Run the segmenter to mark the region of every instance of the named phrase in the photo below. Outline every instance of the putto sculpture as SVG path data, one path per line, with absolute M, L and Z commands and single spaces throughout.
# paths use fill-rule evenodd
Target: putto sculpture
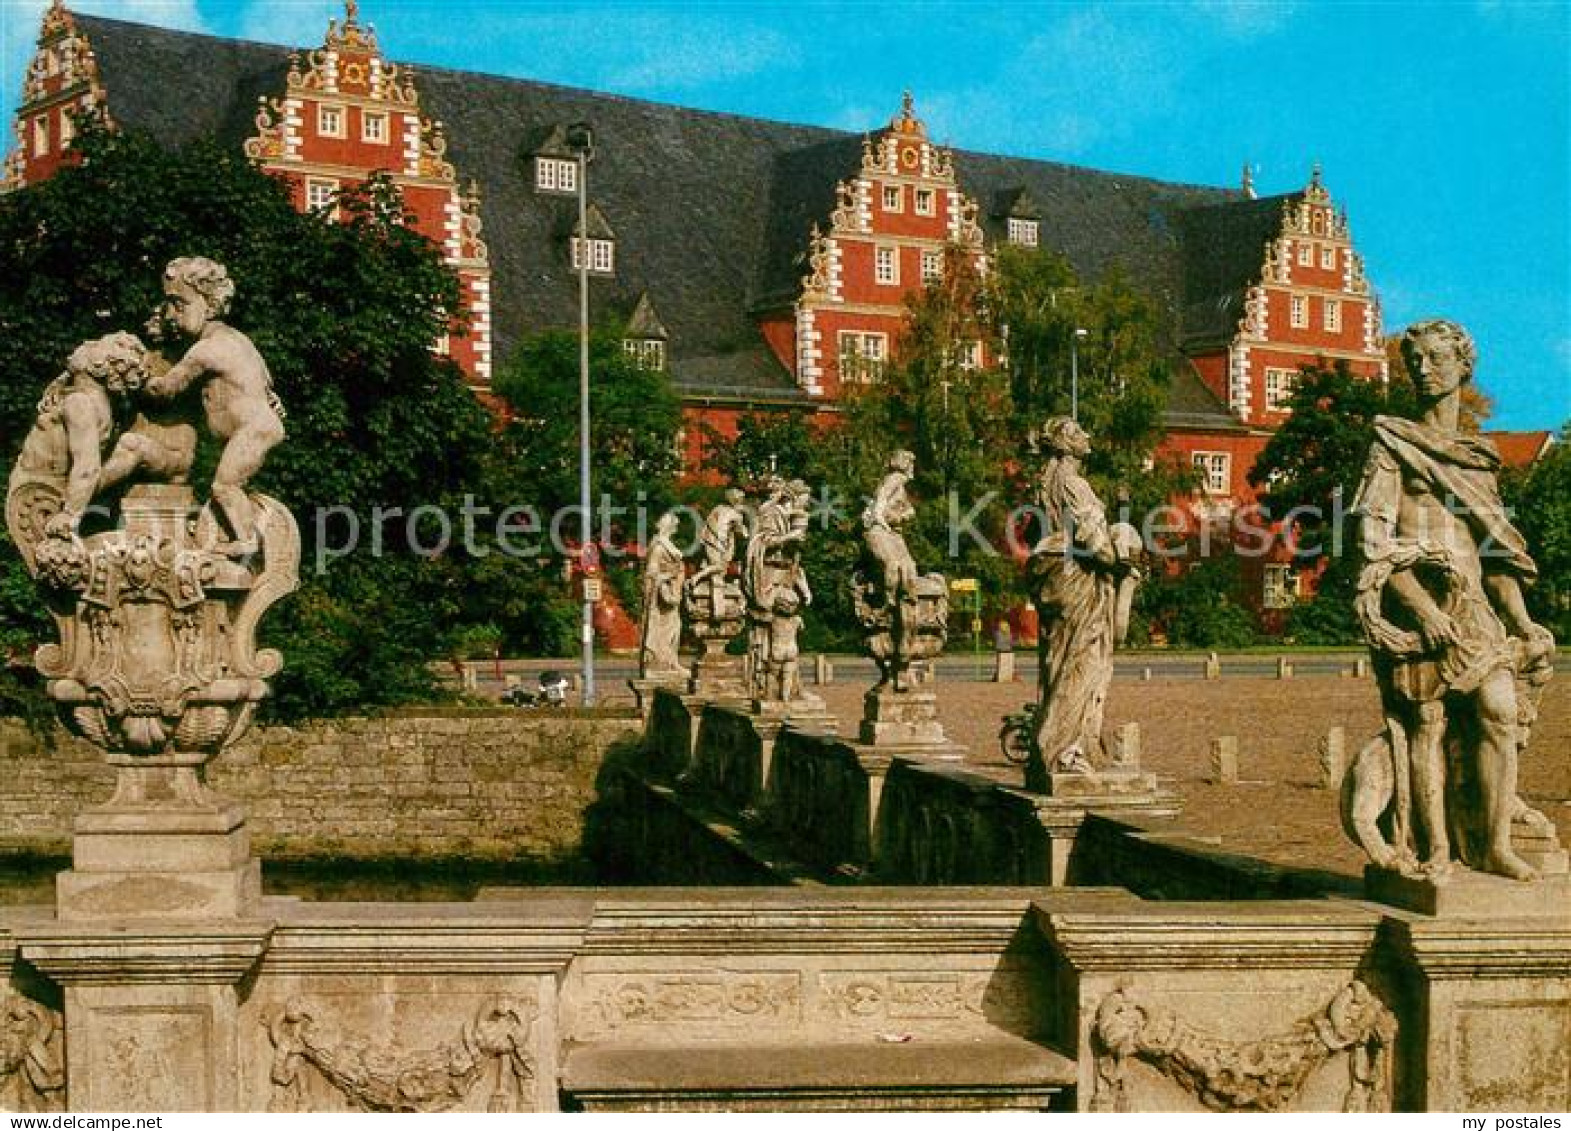
M 1487 439 L 1459 431 L 1460 394 L 1472 375 L 1477 351 L 1465 329 L 1448 321 L 1427 321 L 1409 327 L 1400 346 L 1420 401 L 1418 420 L 1380 416 L 1356 501 L 1366 562 L 1359 580 L 1355 607 L 1373 658 L 1385 716 L 1384 732 L 1362 750 L 1345 784 L 1343 822 L 1377 868 L 1417 880 L 1444 882 L 1458 861 L 1474 870 L 1529 882 L 1545 871 L 1565 872 L 1567 860 L 1548 819 L 1517 795 L 1517 768 L 1553 667 L 1554 639 L 1527 613 L 1522 590 L 1538 576 L 1535 565 L 1500 499 L 1497 480 L 1499 458 Z
M 787 481 L 777 477 L 769 481 L 746 548 L 743 588 L 750 625 L 748 664 L 749 688 L 757 706 L 778 706 L 815 700 L 805 692 L 800 681 L 798 635 L 802 621 L 801 611 L 812 603 L 812 592 L 800 560 L 810 518 L 811 490 L 800 480 Z
M 61 916 L 240 914 L 259 897 L 259 872 L 249 856 L 242 808 L 207 791 L 201 772 L 208 761 L 244 734 L 283 661 L 279 653 L 257 647 L 256 632 L 266 610 L 297 587 L 300 542 L 293 516 L 275 500 L 243 490 L 283 435 L 282 414 L 265 364 L 248 337 L 219 321 L 235 291 L 223 267 L 206 259 L 179 259 L 165 272 L 166 305 L 156 320 L 195 340 L 174 365 L 122 332 L 86 343 L 70 354 L 65 373 L 48 387 L 9 482 L 5 512 L 8 529 L 55 622 L 60 642 L 40 647 L 35 661 L 67 727 L 105 750 L 117 773 L 116 794 L 108 805 L 77 818 L 77 870 L 60 876 Z M 224 447 L 206 507 L 198 506 L 189 479 L 197 436 L 180 393 L 199 387 L 208 427 Z M 131 408 L 130 427 L 113 437 L 114 402 Z M 151 873 L 173 868 L 180 881 L 149 888 Z M 146 837 L 171 837 L 157 850 Z
M 727 645 L 741 632 L 747 621 L 746 603 L 739 580 L 731 575 L 740 538 L 745 540 L 749 531 L 744 492 L 732 487 L 707 515 L 700 537 L 700 561 L 684 588 L 683 611 L 700 651 L 693 667 L 689 690 L 694 694 L 718 698 L 746 696 L 747 689 L 742 658 L 727 655 Z
M 945 739 L 936 715 L 936 696 L 915 686 L 912 669 L 916 663 L 934 660 L 942 651 L 947 638 L 948 592 L 942 573 L 920 574 L 904 538 L 903 527 L 916 514 L 906 489 L 915 471 L 915 457 L 911 451 L 899 450 L 890 455 L 883 480 L 862 514 L 864 557 L 851 582 L 853 605 L 869 651 L 878 667 L 881 680 L 865 697 L 861 740 L 871 744 L 941 744 Z
M 1113 651 L 1127 635 L 1130 600 L 1140 577 L 1141 540 L 1138 531 L 1126 523 L 1108 524 L 1105 509 L 1082 473 L 1082 461 L 1090 452 L 1089 438 L 1075 421 L 1061 417 L 1047 421 L 1039 440 L 1047 459 L 1038 477 L 1035 498 L 1044 533 L 1032 550 L 1027 566 L 1031 596 L 1039 616 L 1039 687 L 1031 722 L 1032 742 L 1026 773 L 1027 789 L 1047 790 L 1051 774 L 1092 774 L 1104 759 L 1102 730 L 1106 698 L 1113 671 Z

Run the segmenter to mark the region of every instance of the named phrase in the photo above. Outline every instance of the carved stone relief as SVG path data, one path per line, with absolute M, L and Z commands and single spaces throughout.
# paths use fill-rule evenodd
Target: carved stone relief
M 519 1111 L 526 1095 L 525 1086 L 536 1076 L 531 1037 L 538 1011 L 535 1002 L 501 995 L 487 1000 L 453 1040 L 429 1049 L 407 1051 L 343 1035 L 333 1023 L 319 1019 L 320 1006 L 296 999 L 268 1022 L 268 1034 L 275 1049 L 270 1078 L 273 1088 L 271 1111 L 322 1110 L 309 1096 L 308 1083 L 313 1078 L 339 1094 L 354 1110 L 372 1112 L 438 1112 L 462 1106 L 482 1083 L 490 1089 L 485 1110 L 495 1112 Z
M 52 1112 L 64 1109 L 66 1077 L 61 1019 L 55 1011 L 18 995 L 7 993 L 0 996 L 0 1112 Z
M 1347 1054 L 1348 1082 L 1342 1110 L 1350 1112 L 1382 1112 L 1391 1110 L 1391 1056 L 1397 1028 L 1396 1018 L 1363 982 L 1352 981 L 1317 1014 L 1297 1022 L 1285 1033 L 1252 1041 L 1241 1041 L 1213 1035 L 1128 987 L 1118 989 L 1100 1003 L 1091 1035 L 1096 1077 L 1091 1111 L 1122 1112 L 1132 1111 L 1128 1070 L 1130 1060 L 1143 1060 L 1180 1085 L 1206 1108 L 1219 1111 L 1289 1111 L 1311 1073 L 1337 1054 Z

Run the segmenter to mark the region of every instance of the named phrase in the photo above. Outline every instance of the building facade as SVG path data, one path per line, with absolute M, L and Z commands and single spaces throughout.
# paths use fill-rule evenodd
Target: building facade
M 501 77 L 412 68 L 386 59 L 352 0 L 315 49 L 303 52 L 72 14 L 57 0 L 47 11 L 16 119 L 17 146 L 4 165 L 7 188 L 38 183 L 71 159 L 72 114 L 97 113 L 118 127 L 152 131 L 172 144 L 207 135 L 242 147 L 264 170 L 287 179 L 298 207 L 332 210 L 336 193 L 381 172 L 398 185 L 419 229 L 437 245 L 462 282 L 467 315 L 441 343 L 483 396 L 498 358 L 526 334 L 577 325 L 578 265 L 587 264 L 596 322 L 615 322 L 637 363 L 667 372 L 686 406 L 685 444 L 693 467 L 750 412 L 832 413 L 847 388 L 876 379 L 897 349 L 909 298 L 961 254 L 982 272 L 999 244 L 1046 248 L 1062 254 L 1083 279 L 1118 269 L 1173 311 L 1175 362 L 1163 454 L 1195 468 L 1201 485 L 1188 504 L 1197 526 L 1218 525 L 1255 499 L 1246 477 L 1284 412 L 1300 366 L 1341 362 L 1372 380 L 1386 374 L 1379 310 L 1348 224 L 1316 169 L 1301 192 L 1257 199 L 1246 177 L 1241 189 L 1176 184 L 1041 161 L 951 151 L 932 142 L 909 94 L 890 122 L 866 135 L 736 117 Z M 1298 585 L 1279 547 L 1248 580 L 1257 605 L 1288 603 Z M 579 190 L 588 196 L 588 225 L 579 229 Z M 989 365 L 979 341 L 967 361 Z

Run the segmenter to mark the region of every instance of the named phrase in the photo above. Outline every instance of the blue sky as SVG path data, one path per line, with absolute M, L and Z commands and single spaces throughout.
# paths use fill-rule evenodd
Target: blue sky
M 1388 332 L 1421 317 L 1450 316 L 1471 327 L 1480 344 L 1479 382 L 1498 401 L 1496 428 L 1550 428 L 1571 420 L 1571 4 L 1470 0 L 1436 4 L 1254 3 L 1238 0 L 1088 5 L 1064 3 L 714 3 L 361 0 L 361 18 L 376 25 L 385 50 L 400 60 L 527 77 L 705 108 L 859 130 L 883 124 L 909 86 L 935 138 L 958 147 L 998 151 L 1186 182 L 1233 185 L 1249 162 L 1262 195 L 1300 188 L 1318 159 L 1330 190 L 1349 209 L 1354 235 L 1384 302 Z M 339 5 L 322 0 L 74 0 L 73 8 L 158 24 L 303 46 L 314 45 Z M 44 0 L 0 0 L 0 110 L 9 121 Z

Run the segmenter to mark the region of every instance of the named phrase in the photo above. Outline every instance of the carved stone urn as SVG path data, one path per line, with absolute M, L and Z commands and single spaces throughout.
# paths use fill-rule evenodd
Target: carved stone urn
M 30 520 L 11 529 L 42 588 L 61 639 L 38 650 L 36 664 L 67 728 L 103 749 L 116 774 L 116 792 L 108 804 L 77 817 L 72 869 L 59 877 L 59 910 L 64 919 L 112 918 L 128 915 L 184 918 L 248 914 L 260 897 L 259 865 L 251 856 L 242 806 L 212 792 L 203 781 L 206 764 L 245 734 L 283 659 L 276 651 L 257 650 L 256 631 L 265 611 L 298 586 L 299 534 L 290 511 L 267 496 L 251 495 L 258 517 L 258 551 L 241 560 L 216 552 L 217 529 L 186 485 L 144 484 L 132 487 L 122 502 L 119 528 L 82 537 L 69 523 L 50 520 L 31 507 Z
M 691 632 L 699 646 L 699 654 L 692 668 L 689 683 L 689 693 L 715 699 L 746 699 L 748 694 L 744 657 L 728 655 L 727 647 L 740 634 L 747 623 L 746 602 L 740 586 L 734 579 L 711 575 L 685 588 L 683 614 Z
M 938 572 L 917 577 L 900 599 L 890 600 L 879 583 L 858 569 L 851 584 L 853 607 L 864 636 L 864 646 L 879 668 L 880 681 L 865 694 L 860 740 L 871 745 L 944 745 L 946 740 L 937 712 L 935 693 L 920 686 L 919 666 L 940 656 L 947 640 L 949 605 L 946 579 Z

